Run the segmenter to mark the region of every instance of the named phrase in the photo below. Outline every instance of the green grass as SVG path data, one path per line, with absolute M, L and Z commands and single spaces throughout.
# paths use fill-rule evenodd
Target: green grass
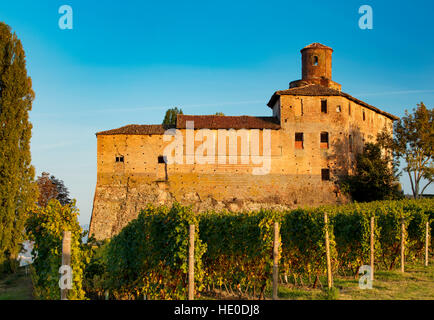
M 359 289 L 359 280 L 349 276 L 339 276 L 335 275 L 333 281 L 335 286 L 330 290 L 327 289 L 327 278 L 322 276 L 320 280 L 323 287 L 319 285 L 315 289 L 307 285 L 308 279 L 303 280 L 306 285 L 295 285 L 291 283 L 287 284 L 280 284 L 278 290 L 278 296 L 280 300 L 434 300 L 434 259 L 431 259 L 430 264 L 427 268 L 421 263 L 410 263 L 406 265 L 406 271 L 403 275 L 400 270 L 386 271 L 376 271 L 372 289 Z M 233 299 L 238 300 L 239 296 L 233 296 L 223 291 L 216 294 L 205 293 L 201 296 L 196 298 L 203 300 Z M 267 287 L 265 293 L 266 299 L 269 300 L 272 296 L 272 287 Z M 253 297 L 244 297 L 244 299 L 253 299 Z
M 32 287 L 31 279 L 30 278 L 30 274 L 26 275 L 25 270 L 21 268 L 14 274 L 0 275 L 0 300 L 33 300 Z
M 358 280 L 353 277 L 334 276 L 334 287 L 330 292 L 325 288 L 318 288 L 314 289 L 310 287 L 290 284 L 280 284 L 278 292 L 279 299 L 284 300 L 434 300 L 434 259 L 432 259 L 429 266 L 427 267 L 420 263 L 414 263 L 406 265 L 406 271 L 403 275 L 399 270 L 387 271 L 376 271 L 372 290 L 367 289 L 363 290 L 359 288 Z M 16 274 L 13 274 L 0 276 L 0 300 L 31 300 L 33 299 L 30 275 L 26 275 L 24 269 L 20 269 Z M 205 295 L 197 298 L 209 300 L 218 299 L 238 299 L 238 297 Z M 271 298 L 271 288 L 267 288 L 266 293 L 267 300 Z M 326 287 L 327 279 L 322 277 L 320 282 Z
M 343 300 L 434 300 L 434 261 L 430 261 L 430 265 L 427 267 L 420 263 L 407 264 L 404 275 L 399 270 L 387 271 L 379 271 L 375 273 L 375 279 L 373 283 L 373 289 L 360 289 L 358 280 L 353 277 L 334 276 L 334 290 L 328 293 L 326 289 L 313 289 L 306 286 L 302 287 L 289 284 L 284 284 L 279 286 L 278 295 L 281 300 L 336 300 L 334 299 Z M 326 285 L 327 279 L 321 278 L 323 285 Z

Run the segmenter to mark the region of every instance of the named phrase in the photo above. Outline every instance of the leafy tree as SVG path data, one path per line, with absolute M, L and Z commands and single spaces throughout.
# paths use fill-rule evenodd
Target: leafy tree
M 216 112 L 215 115 L 220 116 L 224 116 L 226 115 L 222 112 Z
M 71 267 L 73 271 L 73 285 L 72 289 L 68 291 L 68 300 L 80 300 L 85 298 L 85 294 L 82 286 L 83 282 L 83 273 L 86 263 L 89 263 L 88 250 L 87 246 L 82 243 L 82 239 L 84 234 L 79 224 L 78 219 L 79 212 L 75 205 L 75 200 L 63 207 L 57 199 L 50 199 L 45 207 L 36 207 L 29 213 L 29 217 L 26 222 L 26 229 L 29 239 L 34 242 L 32 254 L 35 258 L 32 267 L 32 281 L 34 285 L 34 293 L 37 299 L 52 300 L 60 300 L 59 277 L 59 269 L 62 263 L 62 243 L 64 232 L 67 230 L 71 232 Z
M 391 151 L 398 165 L 400 159 L 404 159 L 406 165 L 403 170 L 407 173 L 411 183 L 412 192 L 414 198 L 419 198 L 433 181 L 434 169 L 433 158 L 434 160 L 434 125 L 433 121 L 434 113 L 434 109 L 428 109 L 421 101 L 411 115 L 406 109 L 404 117 L 394 123 L 394 134 L 393 138 L 385 129 L 378 137 L 379 141 L 383 147 Z M 424 180 L 427 182 L 423 187 Z
M 367 202 L 379 200 L 388 200 L 401 198 L 402 194 L 400 190 L 401 187 L 396 176 L 393 166 L 392 159 L 382 154 L 382 150 L 379 144 L 369 143 L 365 145 L 363 153 L 357 154 L 355 175 L 348 177 L 345 181 L 346 189 L 350 194 L 353 199 L 359 202 Z
M 163 121 L 162 124 L 167 127 L 169 127 L 176 126 L 177 116 L 179 114 L 183 114 L 183 113 L 182 109 L 179 109 L 176 107 L 167 110 Z
M 37 183 L 39 190 L 38 205 L 42 207 L 45 207 L 50 199 L 56 199 L 56 198 L 58 194 L 56 185 L 52 182 L 49 176 L 49 173 L 43 172 L 41 177 L 38 177 L 37 182 Z
M 31 79 L 27 74 L 25 54 L 21 42 L 15 33 L 12 34 L 9 26 L 0 22 L 0 268 L 4 267 L 4 271 L 14 271 L 16 266 L 16 258 L 20 250 L 24 235 L 24 229 L 26 214 L 35 203 L 37 195 L 37 190 L 34 180 L 34 168 L 31 164 L 30 142 L 32 126 L 29 120 L 29 115 L 34 97 Z
M 50 179 L 56 185 L 58 194 L 56 198 L 62 205 L 70 204 L 72 200 L 70 199 L 69 195 L 69 191 L 64 184 L 63 180 L 61 180 L 52 175 Z
M 38 177 L 37 182 L 39 190 L 39 194 L 38 203 L 39 206 L 45 207 L 50 199 L 56 199 L 63 205 L 71 203 L 71 199 L 69 197 L 69 191 L 65 186 L 63 181 L 59 179 L 52 175 L 46 172 L 43 172 L 41 177 Z

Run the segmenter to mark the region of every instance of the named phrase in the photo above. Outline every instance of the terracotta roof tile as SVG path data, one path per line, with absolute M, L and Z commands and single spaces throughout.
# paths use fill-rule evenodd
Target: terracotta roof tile
M 305 47 L 300 51 L 302 51 L 306 49 L 317 48 L 333 50 L 332 48 L 324 45 L 320 43 L 313 43 Z
M 123 127 L 116 129 L 109 130 L 96 133 L 97 137 L 99 135 L 118 135 L 122 134 L 135 135 L 155 135 L 153 134 L 159 135 L 164 134 L 165 130 L 169 128 L 162 127 L 164 126 L 162 125 L 141 125 L 133 124 L 131 125 L 127 125 Z
M 331 96 L 340 95 L 340 91 L 331 88 L 316 84 L 309 84 L 304 86 L 291 88 L 290 89 L 277 91 L 276 94 L 283 95 L 287 94 L 288 95 L 299 95 L 320 96 Z
M 233 116 L 200 115 L 178 115 L 177 122 L 177 129 L 186 129 L 186 121 L 194 121 L 194 128 L 197 129 L 276 129 L 274 130 L 280 129 L 280 125 L 277 119 L 272 117 Z M 142 125 L 132 124 L 119 128 L 96 133 L 97 137 L 99 135 L 160 135 L 164 134 L 164 131 L 171 128 L 161 125 Z
M 280 95 L 288 95 L 311 96 L 341 96 L 346 98 L 354 102 L 385 116 L 391 119 L 395 120 L 400 119 L 393 115 L 383 111 L 360 100 L 355 98 L 348 94 L 340 91 L 323 86 L 316 84 L 309 84 L 304 86 L 291 88 L 286 90 L 276 91 L 269 101 L 268 106 L 272 108 Z
M 186 129 L 186 121 L 194 121 L 194 128 L 197 129 L 207 128 L 208 129 L 276 129 L 274 130 L 280 129 L 280 124 L 277 118 L 271 117 L 264 117 L 242 116 L 229 116 L 207 115 L 178 115 L 177 120 L 177 129 Z

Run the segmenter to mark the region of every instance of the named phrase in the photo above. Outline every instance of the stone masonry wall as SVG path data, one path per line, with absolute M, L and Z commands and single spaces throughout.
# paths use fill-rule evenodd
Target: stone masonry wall
M 391 125 L 392 121 L 388 118 L 340 96 L 325 97 L 295 96 L 281 96 L 280 106 L 281 130 L 271 130 L 271 172 L 266 175 L 252 175 L 252 169 L 259 166 L 252 164 L 159 164 L 158 159 L 169 142 L 163 142 L 163 135 L 98 135 L 98 157 L 97 182 L 90 231 L 98 239 L 109 238 L 116 234 L 133 219 L 137 217 L 139 211 L 149 203 L 169 205 L 175 201 L 191 206 L 197 211 L 226 209 L 232 211 L 253 210 L 263 208 L 295 208 L 299 206 L 315 206 L 325 204 L 344 203 L 349 200 L 341 194 L 333 179 L 338 176 L 351 173 L 357 152 L 361 152 L 364 142 L 374 141 L 377 134 L 386 125 Z M 329 149 L 322 149 L 320 143 L 320 132 L 329 132 Z M 303 149 L 296 149 L 295 144 L 295 133 L 304 133 Z M 321 181 L 321 170 L 326 168 L 330 169 L 332 181 Z M 321 113 L 321 99 L 327 99 L 328 113 Z M 124 163 L 116 163 L 116 156 L 124 156 Z M 238 156 L 242 156 L 242 150 L 238 148 Z M 185 138 L 187 131 L 181 130 Z M 350 148 L 350 134 L 353 144 Z M 202 142 L 196 142 L 196 147 Z

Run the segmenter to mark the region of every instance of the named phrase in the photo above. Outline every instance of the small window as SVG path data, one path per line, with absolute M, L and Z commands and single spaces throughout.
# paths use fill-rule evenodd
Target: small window
M 364 109 L 363 111 L 363 121 L 367 120 L 366 119 L 366 115 Z
M 322 181 L 330 181 L 330 169 L 322 169 L 321 171 L 321 175 Z
M 304 148 L 303 143 L 303 133 L 295 133 L 295 149 L 302 149 Z
M 327 113 L 327 100 L 321 100 L 321 112 L 323 113 Z
M 166 163 L 166 157 L 162 156 L 159 156 L 158 158 L 158 162 L 159 164 L 163 164 Z
M 350 102 L 348 106 L 349 108 L 348 107 L 349 115 L 351 115 L 351 104 Z
M 320 142 L 320 148 L 323 149 L 328 149 L 329 147 L 329 136 L 328 132 L 323 132 L 321 133 Z
M 313 59 L 313 64 L 314 66 L 318 66 L 318 62 L 319 62 L 318 56 L 314 56 Z
M 339 113 L 341 112 L 341 107 L 339 104 L 336 109 L 336 112 Z
M 124 163 L 124 156 L 116 156 L 116 163 Z

